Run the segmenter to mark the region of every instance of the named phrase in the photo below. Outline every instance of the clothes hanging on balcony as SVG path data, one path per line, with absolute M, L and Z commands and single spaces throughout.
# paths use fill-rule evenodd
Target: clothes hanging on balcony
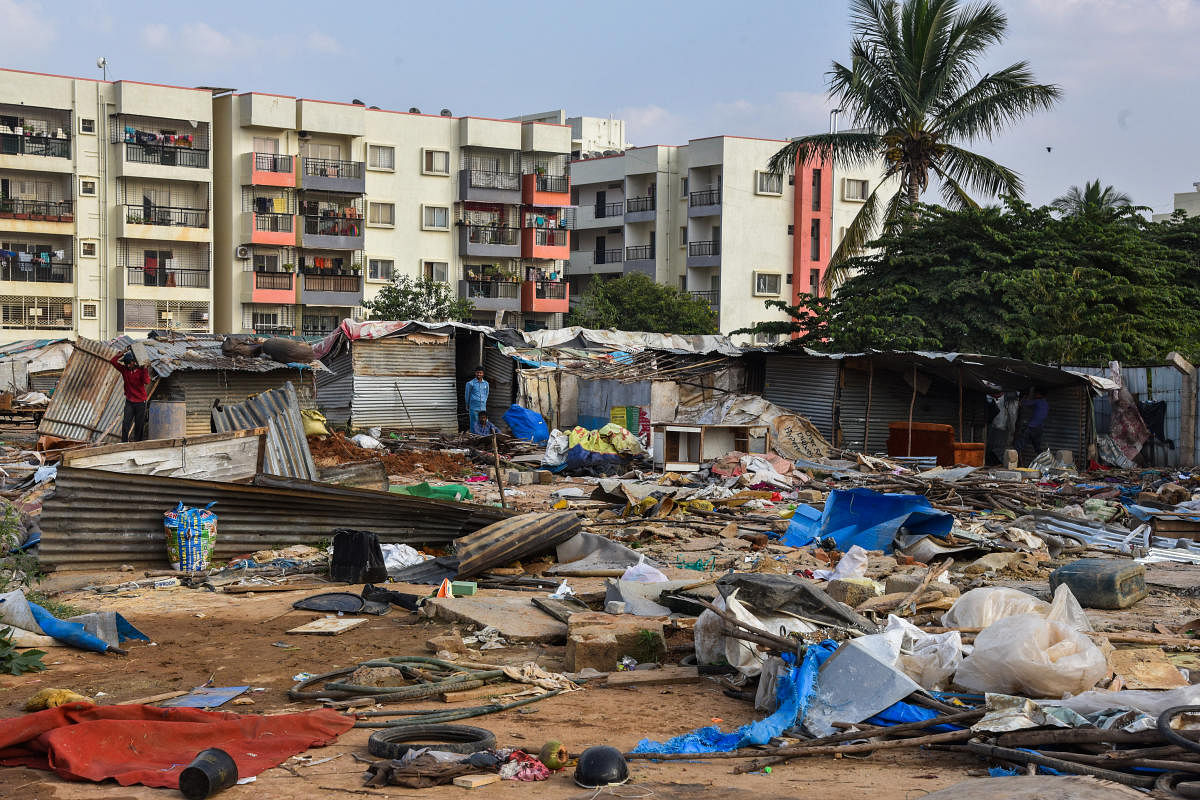
M 262 214 L 270 213 L 272 208 L 271 198 L 259 197 L 254 198 L 255 213 Z
M 286 198 L 280 197 L 272 198 L 272 206 L 274 213 L 286 213 Z

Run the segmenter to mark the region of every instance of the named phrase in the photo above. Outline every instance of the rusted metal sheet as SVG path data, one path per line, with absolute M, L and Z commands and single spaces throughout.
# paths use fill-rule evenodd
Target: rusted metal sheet
M 354 377 L 352 359 L 349 352 L 349 344 L 345 344 L 341 349 L 324 357 L 322 361 L 329 371 L 317 374 L 317 394 L 318 402 L 329 423 L 336 425 L 344 425 L 349 421 L 354 389 Z
M 389 482 L 387 470 L 382 461 L 377 460 L 368 461 L 318 468 L 320 482 L 348 487 L 370 489 L 381 491 L 387 491 L 389 487 Z
M 262 549 L 298 544 L 315 546 L 330 538 L 335 528 L 351 526 L 376 532 L 383 542 L 447 546 L 455 539 L 489 525 L 505 514 L 500 509 L 294 480 L 263 479 L 267 486 L 199 481 L 59 467 L 54 494 L 43 502 L 41 521 L 43 533 L 39 555 L 42 563 L 58 569 L 97 569 L 125 564 L 160 566 L 167 564 L 162 515 L 180 503 L 200 507 L 214 501 L 219 525 L 214 557 L 220 562 Z
M 81 469 L 96 469 L 133 474 L 227 482 L 249 482 L 261 469 L 267 428 L 257 428 L 188 438 L 152 440 L 69 450 L 63 453 L 61 465 Z
M 311 480 L 318 479 L 318 471 L 312 457 L 304 431 L 300 400 L 295 386 L 289 380 L 282 388 L 265 391 L 238 403 L 211 405 L 211 425 L 218 431 L 224 431 L 263 427 L 268 429 L 262 473 Z
M 455 372 L 455 351 L 450 337 L 422 334 L 419 342 L 416 335 L 356 341 L 350 345 L 353 374 L 353 400 L 350 422 L 357 427 L 375 426 L 457 431 Z
M 397 337 L 375 340 L 364 340 L 353 343 L 351 349 L 355 376 L 444 376 L 453 378 L 454 372 L 455 353 L 452 341 L 449 337 L 438 337 L 418 343 L 411 337 Z
M 314 407 L 310 378 L 293 371 L 274 371 L 265 373 L 209 372 L 178 372 L 162 380 L 162 387 L 154 394 L 153 400 L 175 400 L 186 402 L 185 414 L 187 435 L 192 436 L 213 431 L 211 414 L 215 404 L 241 404 L 249 397 L 268 391 L 281 389 L 287 382 L 299 380 L 297 397 L 300 408 Z
M 459 577 L 470 577 L 524 558 L 545 552 L 579 533 L 583 524 L 576 514 L 568 512 L 549 512 L 522 515 L 503 520 L 456 540 L 456 551 L 460 561 Z
M 99 443 L 114 442 L 120 439 L 119 428 L 124 407 L 121 375 L 108 361 L 120 351 L 100 342 L 81 338 L 77 342 L 45 414 L 38 428 L 39 434 L 77 441 Z

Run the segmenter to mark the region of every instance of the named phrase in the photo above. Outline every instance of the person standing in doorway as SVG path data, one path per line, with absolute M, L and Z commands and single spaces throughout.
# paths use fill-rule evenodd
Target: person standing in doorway
M 148 389 L 150 381 L 149 371 L 146 367 L 138 365 L 132 351 L 128 351 L 121 355 L 114 356 L 110 361 L 122 376 L 125 399 L 124 413 L 121 430 L 121 442 L 128 442 L 132 432 L 132 441 L 142 441 L 146 439 L 148 423 Z
M 1028 396 L 1021 400 L 1021 408 L 1027 411 L 1029 416 L 1025 425 L 1018 434 L 1015 445 L 1018 453 L 1022 452 L 1026 444 L 1031 445 L 1035 456 L 1042 451 L 1044 428 L 1049 412 L 1049 406 L 1043 390 L 1035 387 Z
M 469 415 L 469 429 L 474 430 L 478 422 L 478 413 L 486 410 L 491 385 L 485 380 L 485 372 L 483 366 L 478 366 L 474 371 L 474 378 L 466 383 L 465 390 L 465 405 Z

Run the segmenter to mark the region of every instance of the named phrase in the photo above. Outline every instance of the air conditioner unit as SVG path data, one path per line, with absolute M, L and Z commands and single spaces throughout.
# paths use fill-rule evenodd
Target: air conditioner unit
M 249 259 L 252 254 L 251 248 L 246 245 L 238 245 L 235 250 L 235 257 L 242 260 Z
M 209 319 L 209 312 L 199 312 L 195 315 L 198 321 L 207 322 Z

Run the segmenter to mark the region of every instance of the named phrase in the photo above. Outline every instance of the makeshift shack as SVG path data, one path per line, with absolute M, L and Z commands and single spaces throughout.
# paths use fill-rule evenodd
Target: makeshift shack
M 19 395 L 29 392 L 38 392 L 48 395 L 52 394 L 73 350 L 71 342 L 65 339 L 39 339 L 13 342 L 0 346 L 0 391 Z

